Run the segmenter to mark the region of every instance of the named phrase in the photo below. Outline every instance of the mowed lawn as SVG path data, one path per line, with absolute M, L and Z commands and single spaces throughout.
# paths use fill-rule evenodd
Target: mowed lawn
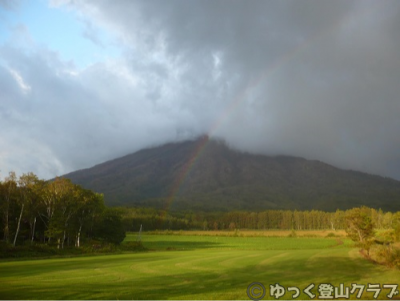
M 337 287 L 341 283 L 350 287 L 352 283 L 363 284 L 400 284 L 400 271 L 373 264 L 362 258 L 356 248 L 346 239 L 315 237 L 311 238 L 267 237 L 226 237 L 178 235 L 150 235 L 142 234 L 143 245 L 152 250 L 147 252 L 97 256 L 33 260 L 5 261 L 0 262 L 0 299 L 243 299 L 248 299 L 246 292 L 247 286 L 253 282 L 261 282 L 267 289 L 264 299 L 276 299 L 269 295 L 269 285 L 278 283 L 284 287 L 295 286 L 303 289 L 313 282 L 316 286 L 311 292 L 318 295 L 317 287 L 321 283 L 329 283 Z M 379 299 L 387 299 L 387 288 L 380 293 Z M 373 293 L 364 292 L 363 299 L 373 299 Z M 136 239 L 136 233 L 127 237 L 127 241 Z M 288 293 L 280 299 L 291 299 L 292 293 Z M 310 299 L 302 293 L 298 299 Z M 356 295 L 351 295 L 351 299 L 356 299 Z

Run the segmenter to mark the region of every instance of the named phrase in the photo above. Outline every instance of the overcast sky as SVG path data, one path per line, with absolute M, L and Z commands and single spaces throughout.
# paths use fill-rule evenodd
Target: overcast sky
M 292 155 L 323 161 L 341 168 L 353 169 L 400 179 L 400 1 L 291 1 L 181 0 L 177 1 L 127 0 L 0 0 L 0 179 L 13 170 L 19 174 L 31 171 L 45 179 L 94 165 L 147 147 L 189 138 L 205 133 L 224 139 L 235 148 L 255 153 Z

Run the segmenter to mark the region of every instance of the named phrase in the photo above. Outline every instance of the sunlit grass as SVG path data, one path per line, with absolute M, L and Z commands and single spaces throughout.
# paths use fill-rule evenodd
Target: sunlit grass
M 372 283 L 398 283 L 400 279 L 400 271 L 373 264 L 360 256 L 357 249 L 351 247 L 349 240 L 342 238 L 334 238 L 247 237 L 168 235 L 142 235 L 143 244 L 154 251 L 150 252 L 73 258 L 0 262 L 0 299 L 247 299 L 246 288 L 253 281 L 262 282 L 268 290 L 264 299 L 275 299 L 269 295 L 269 285 L 278 283 L 284 286 L 297 286 L 303 289 L 311 283 L 330 283 L 334 285 L 344 284 L 349 286 L 353 283 L 365 284 Z M 136 240 L 137 234 L 133 233 L 127 236 L 127 240 Z M 363 297 L 372 299 L 372 293 L 364 293 Z M 386 299 L 386 291 L 381 293 L 380 298 Z M 281 298 L 291 299 L 291 293 Z M 309 299 L 304 294 L 297 299 Z M 345 242 L 338 245 L 338 239 Z
M 258 237 L 256 236 L 265 237 L 286 237 L 292 234 L 294 230 L 250 230 L 244 229 L 242 230 L 227 230 L 205 231 L 198 230 L 186 231 L 175 231 L 167 230 L 153 231 L 145 232 L 149 235 L 174 235 L 207 236 L 227 236 L 238 237 L 236 236 L 245 237 Z M 345 237 L 347 233 L 343 230 L 295 230 L 295 232 L 298 237 L 325 237 L 330 234 L 339 237 Z M 131 233 L 132 235 L 135 233 Z
M 285 250 L 308 249 L 318 249 L 336 246 L 344 246 L 353 245 L 349 239 L 327 238 L 315 237 L 317 238 L 299 237 L 294 238 L 290 237 L 251 237 L 247 236 L 243 237 L 217 236 L 180 235 L 142 235 L 142 241 L 144 246 L 152 250 L 181 250 L 204 249 L 210 248 L 244 250 Z M 128 234 L 126 240 L 136 240 L 137 236 L 134 234 Z

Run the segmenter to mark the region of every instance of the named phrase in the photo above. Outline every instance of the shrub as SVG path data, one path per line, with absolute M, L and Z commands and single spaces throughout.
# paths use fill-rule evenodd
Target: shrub
M 128 251 L 141 251 L 148 250 L 143 246 L 142 242 L 138 241 L 139 242 L 134 241 L 131 241 L 124 243 L 120 245 L 121 250 Z

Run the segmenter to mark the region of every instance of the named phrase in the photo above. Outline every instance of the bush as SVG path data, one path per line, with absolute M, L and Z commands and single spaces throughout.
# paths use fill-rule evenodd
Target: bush
M 392 247 L 393 246 L 387 245 L 376 245 L 374 249 L 374 259 L 381 264 L 391 267 L 395 267 L 400 268 L 400 250 Z
M 47 245 L 37 244 L 17 246 L 13 247 L 10 243 L 9 245 L 5 245 L 1 246 L 0 258 L 11 258 L 34 257 L 44 257 L 57 255 L 62 254 L 63 250 L 52 247 Z
M 141 251 L 148 250 L 143 246 L 142 242 L 138 241 L 138 242 L 133 241 L 129 241 L 129 242 L 124 243 L 120 245 L 120 249 L 124 251 Z

